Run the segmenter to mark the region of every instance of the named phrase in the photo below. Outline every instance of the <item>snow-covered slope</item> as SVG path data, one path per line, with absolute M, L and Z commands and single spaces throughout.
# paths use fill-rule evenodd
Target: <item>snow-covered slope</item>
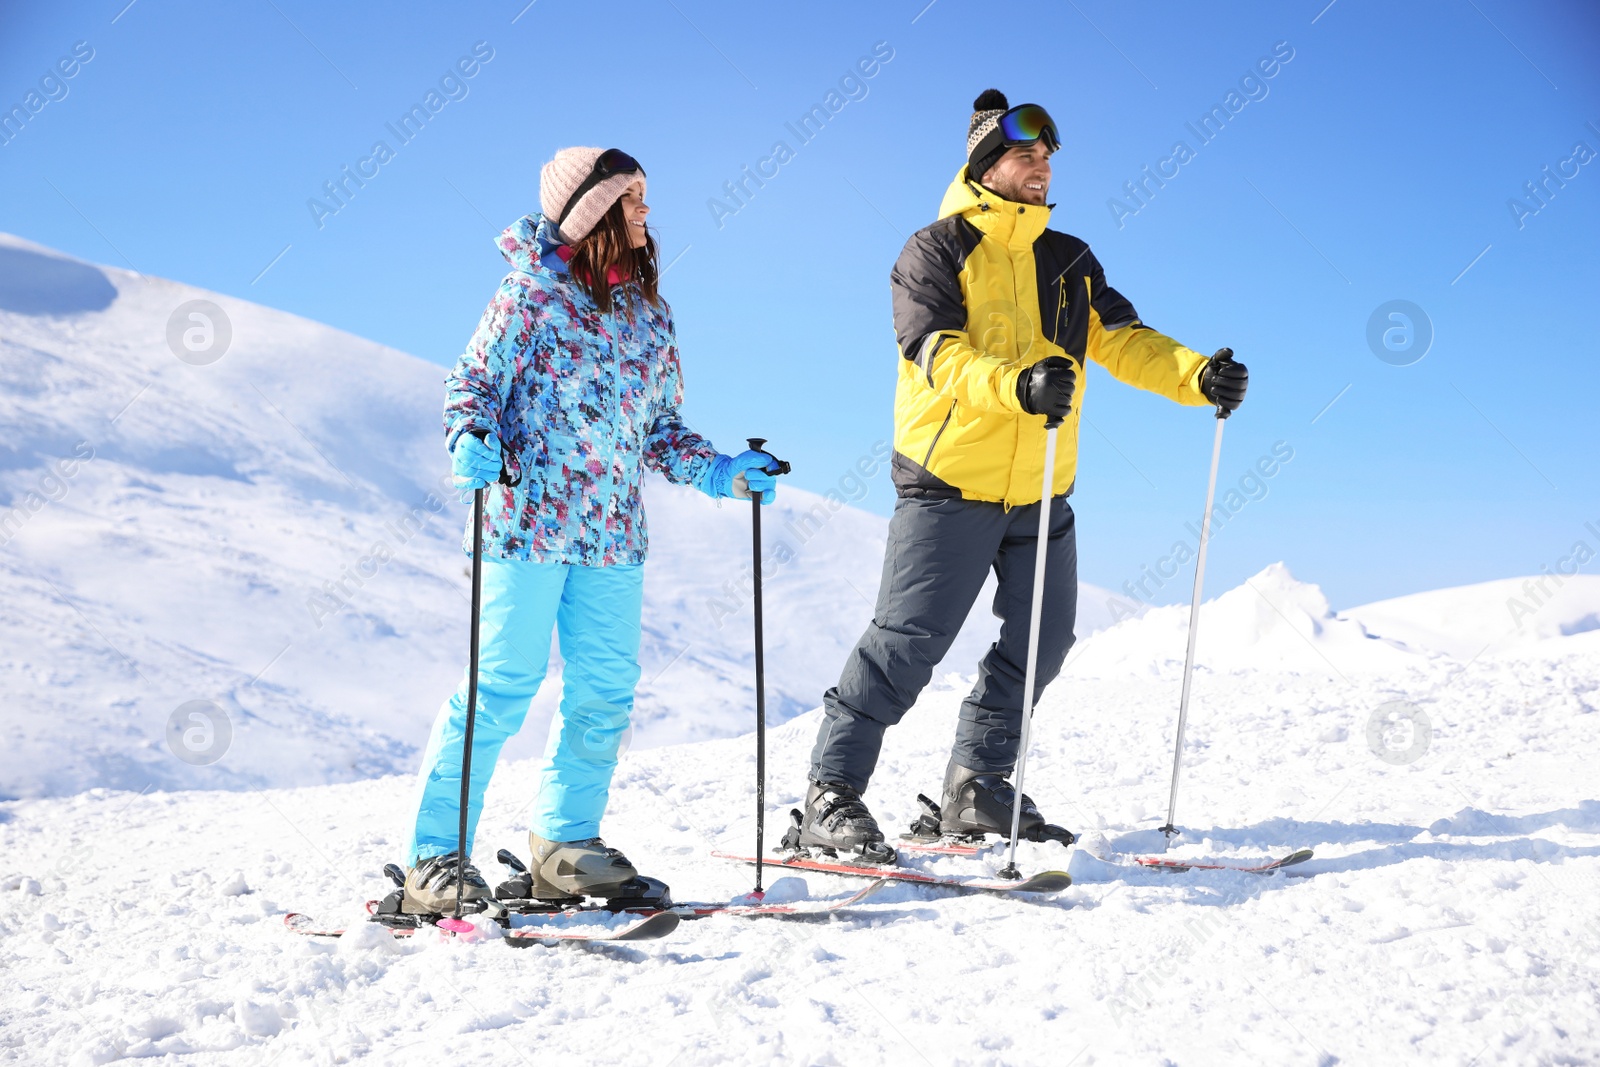
M 663 942 L 589 950 L 390 940 L 370 926 L 343 942 L 312 941 L 281 930 L 283 910 L 356 920 L 362 899 L 387 891 L 378 866 L 397 858 L 410 784 L 400 777 L 314 788 L 134 795 L 107 791 L 0 806 L 0 1060 L 30 1064 L 103 1063 L 135 1058 L 211 1064 L 366 1063 L 873 1064 L 1570 1064 L 1599 1062 L 1600 819 L 1589 756 L 1600 742 L 1600 632 L 1547 641 L 1532 656 L 1411 657 L 1411 669 L 1387 675 L 1260 669 L 1197 676 L 1180 808 L 1180 856 L 1264 854 L 1309 845 L 1318 857 L 1289 876 L 1173 875 L 1111 865 L 1149 842 L 1164 815 L 1179 667 L 1102 676 L 1073 669 L 1041 702 L 1026 780 L 1046 814 L 1086 833 L 1080 851 L 1023 844 L 1025 868 L 1068 866 L 1078 883 L 1052 901 L 1024 902 L 898 886 L 882 892 L 861 917 L 820 924 L 693 922 Z M 754 752 L 748 737 L 628 752 L 602 831 L 686 900 L 745 892 L 751 873 L 707 859 L 713 847 L 750 847 Z M 932 687 L 889 741 L 868 799 L 891 833 L 915 814 L 914 794 L 937 786 L 964 685 Z M 522 846 L 533 766 L 505 764 L 489 791 L 477 853 Z M 815 711 L 771 732 L 768 841 L 800 795 Z M 1424 715 L 1421 747 L 1372 739 L 1370 726 L 1397 697 Z M 774 891 L 835 898 L 856 886 L 828 875 L 787 876 Z M 1001 858 L 939 860 L 938 870 L 994 871 Z
M 251 787 L 346 780 L 409 769 L 438 705 L 465 665 L 467 581 L 459 540 L 465 509 L 440 481 L 449 471 L 438 433 L 442 367 L 300 318 L 172 282 L 75 261 L 0 234 L 0 709 L 0 795 L 70 794 L 86 788 Z M 729 735 L 753 722 L 748 510 L 652 479 L 647 492 L 653 542 L 635 745 Z M 815 706 L 869 617 L 878 584 L 885 520 L 836 501 L 786 487 L 764 521 L 775 565 L 767 576 L 768 696 L 774 722 Z M 983 598 L 947 663 L 970 671 L 997 628 Z M 547 683 L 508 757 L 538 752 L 560 686 Z M 183 340 L 205 346 L 204 324 L 187 318 L 191 301 L 221 307 L 229 340 L 213 311 L 212 349 L 192 352 Z M 1087 588 L 1081 633 L 1105 624 L 1105 593 Z

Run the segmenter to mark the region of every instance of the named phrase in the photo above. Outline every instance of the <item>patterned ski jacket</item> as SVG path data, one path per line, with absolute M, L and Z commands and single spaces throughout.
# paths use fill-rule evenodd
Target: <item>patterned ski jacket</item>
M 938 221 L 912 234 L 891 273 L 893 318 L 901 356 L 896 397 L 893 479 L 901 496 L 958 497 L 1022 506 L 1040 500 L 1046 438 L 1044 417 L 1023 413 L 1015 391 L 1018 377 L 1031 365 L 1052 355 L 1070 358 L 1079 368 L 1073 410 L 1060 429 L 1052 496 L 1070 493 L 1076 475 L 1078 426 L 1087 384 L 1086 359 L 1097 361 L 1119 380 L 1187 405 L 1208 405 L 1196 382 L 1207 357 L 1144 325 L 1128 300 L 1107 283 L 1101 266 L 1083 240 L 1048 228 L 1050 207 L 1015 204 L 968 180 L 964 166 L 946 192 Z
M 594 566 L 642 563 L 647 553 L 647 533 L 640 488 L 645 468 L 656 470 L 677 484 L 698 484 L 705 479 L 717 454 L 711 443 L 687 427 L 679 415 L 683 389 L 670 308 L 647 305 L 632 281 L 616 287 L 613 313 L 602 315 L 556 251 L 562 243 L 554 225 L 532 214 L 508 227 L 496 242 L 511 266 L 461 357 L 446 379 L 444 423 L 449 449 L 461 434 L 476 430 L 495 432 L 502 442 L 508 470 L 517 486 L 491 485 L 485 497 L 484 554 L 493 557 Z M 471 517 L 462 544 L 471 552 Z

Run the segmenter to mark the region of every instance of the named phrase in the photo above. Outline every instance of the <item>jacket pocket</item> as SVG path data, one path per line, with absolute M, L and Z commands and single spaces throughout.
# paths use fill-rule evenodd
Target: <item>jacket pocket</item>
M 929 444 L 928 448 L 921 465 L 925 470 L 929 468 L 931 457 L 939 441 L 955 414 L 957 402 L 952 400 L 949 410 Z

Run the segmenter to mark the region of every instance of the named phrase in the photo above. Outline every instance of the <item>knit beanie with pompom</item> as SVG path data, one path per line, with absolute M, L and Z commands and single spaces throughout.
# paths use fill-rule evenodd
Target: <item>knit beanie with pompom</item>
M 984 90 L 974 101 L 967 140 L 968 172 L 969 178 L 975 182 L 981 181 L 984 174 L 1000 157 L 1007 150 L 1002 144 L 979 158 L 973 156 L 987 136 L 995 130 L 999 120 L 1010 107 L 1005 95 L 997 89 Z

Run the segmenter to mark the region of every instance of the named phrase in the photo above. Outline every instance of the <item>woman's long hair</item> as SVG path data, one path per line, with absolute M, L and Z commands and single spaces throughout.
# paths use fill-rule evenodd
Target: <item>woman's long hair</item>
M 613 204 L 590 233 L 574 244 L 569 269 L 576 280 L 589 294 L 600 311 L 607 314 L 613 310 L 611 287 L 608 281 L 611 269 L 616 268 L 619 274 L 636 282 L 645 300 L 652 305 L 659 305 L 658 283 L 659 275 L 658 243 L 646 227 L 646 244 L 638 249 L 631 246 L 621 200 Z

